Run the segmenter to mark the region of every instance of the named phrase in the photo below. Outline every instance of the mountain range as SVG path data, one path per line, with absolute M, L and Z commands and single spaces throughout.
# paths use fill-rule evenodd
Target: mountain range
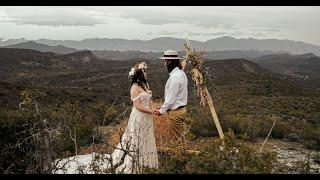
M 34 42 L 52 46 L 60 45 L 71 48 L 82 50 L 103 50 L 126 51 L 131 50 L 135 51 L 154 52 L 162 52 L 168 49 L 173 49 L 183 51 L 185 39 L 166 37 L 160 37 L 149 40 L 133 40 L 121 39 L 99 38 L 84 39 L 79 41 L 73 40 L 58 40 L 42 39 L 34 40 Z M 283 52 L 294 54 L 301 54 L 312 53 L 320 57 L 320 46 L 315 45 L 298 41 L 271 39 L 256 39 L 252 38 L 244 39 L 238 39 L 227 36 L 217 38 L 203 42 L 194 40 L 190 40 L 193 47 L 197 49 L 204 49 L 207 51 L 241 50 L 249 50 Z M 29 41 L 29 40 L 21 38 L 23 39 L 18 39 L 0 40 L 0 46 L 6 46 Z
M 80 50 L 78 50 L 74 48 L 65 47 L 61 45 L 53 46 L 51 46 L 34 42 L 35 41 L 26 41 L 28 42 L 24 42 L 16 44 L 5 46 L 0 48 L 7 48 L 24 49 L 29 49 L 36 50 L 42 52 L 52 52 L 58 54 L 66 54 L 73 53 Z
M 106 60 L 117 60 L 140 59 L 156 59 L 161 56 L 163 56 L 163 52 L 148 52 L 132 50 L 125 51 L 103 50 L 92 50 L 92 53 L 99 58 Z M 207 59 L 232 59 L 236 58 L 249 59 L 255 58 L 266 55 L 275 54 L 281 54 L 286 52 L 263 51 L 253 50 L 226 50 L 224 51 L 210 51 L 206 52 L 205 57 Z M 33 41 L 26 42 L 5 46 L 1 47 L 3 48 L 24 49 L 30 49 L 42 52 L 51 52 L 57 54 L 68 54 L 76 52 L 81 50 L 76 49 L 67 47 L 60 45 L 55 46 L 51 46 L 44 44 L 37 43 Z M 179 51 L 180 56 L 184 56 L 185 52 L 183 51 Z
M 41 52 L 36 50 L 26 49 L 10 48 L 0 48 L 0 80 L 11 79 L 18 79 L 23 78 L 26 83 L 30 78 L 34 79 L 35 76 L 42 75 L 38 77 L 43 78 L 42 74 L 46 74 L 51 78 L 57 75 L 63 77 L 61 74 L 83 71 L 89 72 L 96 71 L 101 71 L 112 68 L 117 69 L 117 64 L 130 68 L 130 64 L 135 62 L 144 60 L 156 63 L 161 63 L 161 61 L 154 61 L 154 59 L 162 55 L 162 53 L 158 53 L 135 51 L 127 51 L 123 52 L 117 51 L 90 51 L 86 50 L 73 52 L 68 54 L 59 54 L 51 52 Z M 292 55 L 287 53 L 279 54 L 271 54 L 263 55 L 263 53 L 259 51 L 219 51 L 215 52 L 207 52 L 207 59 L 213 58 L 215 61 L 219 55 L 221 59 L 224 59 L 231 63 L 231 60 L 241 60 L 245 59 L 255 63 L 263 68 L 275 73 L 287 76 L 291 79 L 295 80 L 303 85 L 309 85 L 315 87 L 320 87 L 320 57 L 317 56 L 311 53 L 298 55 Z M 31 44 L 35 47 L 43 47 L 37 43 L 23 43 L 27 45 Z M 251 57 L 244 58 L 240 56 L 246 56 L 251 55 Z M 20 44 L 13 47 L 22 47 Z M 114 62 L 121 60 L 122 62 L 116 63 Z M 67 52 L 62 48 L 62 52 Z M 47 48 L 51 46 L 43 46 Z M 178 52 L 182 55 L 182 51 Z
M 93 50 L 92 52 L 99 58 L 107 60 L 116 60 L 141 59 L 159 59 L 157 58 L 163 56 L 163 52 L 153 52 L 133 51 L 131 50 L 127 51 L 123 51 L 103 50 Z M 220 59 L 218 60 L 227 59 L 235 59 L 239 58 L 246 59 L 251 59 L 267 55 L 276 54 L 283 54 L 284 52 L 263 51 L 253 50 L 226 50 L 224 51 L 209 51 L 205 53 L 205 58 L 208 60 L 215 60 Z M 184 56 L 186 52 L 182 51 L 178 51 L 179 56 Z
M 34 50 L 22 49 L 0 48 L 0 80 L 12 82 L 19 82 L 23 84 L 60 85 L 63 81 L 63 86 L 84 86 L 88 81 L 95 85 L 103 83 L 106 86 L 110 86 L 109 81 L 110 83 L 111 78 L 121 80 L 120 84 L 127 81 L 127 72 L 136 61 L 131 60 L 117 61 L 110 60 L 106 61 L 98 58 L 90 51 L 80 51 L 73 53 L 61 55 L 50 52 L 42 52 Z M 243 59 L 231 59 L 227 60 L 206 61 L 206 65 L 214 75 L 213 77 L 215 83 L 220 84 L 218 83 L 226 84 L 226 82 L 220 81 L 228 77 L 233 78 L 228 80 L 228 83 L 235 85 L 243 83 L 243 80 L 250 82 L 258 76 L 265 76 L 262 74 L 269 74 L 269 71 L 262 68 L 257 64 L 251 61 Z M 156 61 L 149 59 L 144 59 L 150 66 L 150 79 L 161 79 L 163 82 L 167 76 L 165 70 L 161 61 Z M 239 82 L 239 77 L 245 78 Z
M 28 69 L 28 74 L 34 74 L 38 72 L 52 72 L 52 73 L 63 70 L 71 70 L 75 71 L 80 70 L 87 70 L 91 71 L 93 69 L 106 66 L 104 65 L 101 60 L 105 61 L 116 60 L 123 60 L 121 61 L 136 59 L 137 61 L 146 60 L 154 60 L 163 55 L 163 52 L 148 52 L 133 50 L 124 51 L 104 50 L 80 50 L 73 48 L 66 47 L 61 45 L 53 46 L 42 44 L 32 41 L 28 41 L 12 45 L 5 46 L 0 49 L 0 55 L 2 76 L 10 76 L 15 73 L 14 66 L 21 67 L 24 71 Z M 226 50 L 224 51 L 210 51 L 206 52 L 205 57 L 207 60 L 238 59 L 245 59 L 250 60 L 258 64 L 262 67 L 276 73 L 288 76 L 305 85 L 310 85 L 314 87 L 320 87 L 320 58 L 313 53 L 309 53 L 297 55 L 279 51 L 278 52 L 263 50 L 265 51 L 253 50 Z M 185 51 L 179 51 L 180 56 L 184 55 Z M 25 73 L 21 72 L 15 75 L 19 76 Z M 15 63 L 19 62 L 22 66 Z M 34 62 L 30 62 L 31 58 Z

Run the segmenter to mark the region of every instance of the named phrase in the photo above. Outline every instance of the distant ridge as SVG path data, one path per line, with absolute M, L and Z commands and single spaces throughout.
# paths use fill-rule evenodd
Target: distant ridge
M 158 57 L 163 56 L 163 52 L 151 52 L 135 51 L 131 50 L 127 51 L 123 51 L 103 50 L 96 50 L 92 51 L 97 57 L 106 60 L 116 60 L 141 59 L 158 59 Z M 265 51 L 251 50 L 227 50 L 223 51 L 208 51 L 205 53 L 205 57 L 207 60 L 228 59 L 242 58 L 243 59 L 251 59 L 263 56 L 273 54 L 271 55 L 286 53 L 284 52 Z M 177 53 L 181 56 L 185 55 L 185 51 L 180 51 Z
M 78 50 L 74 48 L 65 47 L 61 45 L 51 46 L 43 44 L 38 43 L 33 41 L 28 41 L 22 43 L 10 45 L 2 47 L 3 48 L 8 48 L 25 49 L 29 49 L 36 50 L 42 52 L 52 52 L 58 54 L 67 54 L 77 52 Z
M 167 37 L 160 37 L 155 39 L 147 40 L 134 40 L 103 38 L 96 38 L 86 39 L 78 41 L 70 40 L 61 40 L 39 39 L 34 41 L 37 43 L 53 46 L 61 45 L 63 46 L 81 50 L 87 49 L 90 50 L 107 50 L 124 51 L 131 50 L 135 51 L 152 52 L 162 52 L 167 49 L 174 49 L 179 51 L 183 50 L 184 39 L 175 38 Z M 315 45 L 298 41 L 285 40 L 271 39 L 256 39 L 252 38 L 242 39 L 237 39 L 229 36 L 220 37 L 203 42 L 199 41 L 191 40 L 190 41 L 193 47 L 199 49 L 204 49 L 208 51 L 242 50 L 270 51 L 279 52 L 277 51 L 285 52 L 293 54 L 303 54 L 312 53 L 320 57 L 320 46 Z M 20 39 L 14 40 L 10 39 L 6 40 L 0 41 L 0 46 L 5 46 L 19 43 L 29 41 L 25 39 Z

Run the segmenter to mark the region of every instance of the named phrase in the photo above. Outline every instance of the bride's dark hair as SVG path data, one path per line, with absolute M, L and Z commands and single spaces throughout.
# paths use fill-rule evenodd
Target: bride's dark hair
M 131 86 L 136 83 L 137 84 L 141 87 L 146 91 L 148 91 L 144 88 L 146 87 L 149 88 L 145 77 L 143 71 L 141 69 L 137 69 L 132 77 Z

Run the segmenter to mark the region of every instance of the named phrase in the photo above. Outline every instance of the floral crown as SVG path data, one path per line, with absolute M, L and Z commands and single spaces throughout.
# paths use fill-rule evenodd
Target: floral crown
M 147 69 L 147 64 L 145 62 L 141 62 L 141 63 L 138 64 L 138 63 L 133 67 L 132 67 L 130 72 L 129 73 L 129 77 L 134 75 L 135 72 L 139 69 Z

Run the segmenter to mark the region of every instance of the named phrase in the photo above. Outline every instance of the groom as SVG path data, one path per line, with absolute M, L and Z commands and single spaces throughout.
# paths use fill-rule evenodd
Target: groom
M 177 51 L 172 50 L 168 50 L 164 52 L 164 57 L 158 58 L 164 60 L 164 65 L 166 66 L 170 76 L 166 83 L 165 88 L 165 100 L 163 104 L 160 109 L 155 110 L 154 114 L 160 116 L 166 112 L 171 122 L 171 127 L 173 131 L 178 145 L 176 148 L 181 148 L 186 152 L 186 140 L 185 136 L 186 134 L 186 130 L 185 117 L 187 112 L 186 107 L 187 103 L 188 91 L 187 89 L 188 81 L 187 77 L 185 73 L 182 69 L 180 59 L 184 59 L 178 56 Z

